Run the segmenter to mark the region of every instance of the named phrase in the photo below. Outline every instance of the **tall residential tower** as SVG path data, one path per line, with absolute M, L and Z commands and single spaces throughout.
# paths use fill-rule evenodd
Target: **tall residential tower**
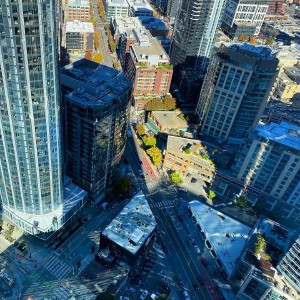
M 2 0 L 0 4 L 0 34 L 1 38 L 0 51 L 0 181 L 0 193 L 4 214 L 7 218 L 27 232 L 33 234 L 46 233 L 58 229 L 82 204 L 85 192 L 73 185 L 67 192 L 63 190 L 62 158 L 61 151 L 61 134 L 59 92 L 57 63 L 58 55 L 57 6 L 55 0 L 33 0 L 29 1 L 19 0 L 6 1 Z M 80 197 L 74 195 L 79 191 Z M 68 200 L 68 205 L 64 202 Z
M 171 48 L 171 62 L 174 66 L 183 64 L 188 67 L 192 67 L 196 66 L 197 69 L 204 70 L 206 66 L 214 45 L 216 34 L 225 0 L 183 0 L 179 9 L 174 28 L 174 39 Z
M 212 57 L 203 85 L 197 107 L 196 112 L 200 120 L 201 132 L 206 135 L 212 136 L 221 142 L 226 141 L 236 144 L 241 144 L 247 132 L 250 127 L 255 127 L 259 120 L 260 115 L 263 110 L 271 89 L 275 75 L 277 71 L 278 60 L 268 47 L 258 47 L 248 44 L 222 44 L 216 54 Z

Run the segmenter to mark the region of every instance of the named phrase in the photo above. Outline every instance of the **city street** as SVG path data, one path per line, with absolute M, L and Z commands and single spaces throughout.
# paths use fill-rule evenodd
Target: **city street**
M 99 38 L 100 48 L 96 49 L 97 53 L 101 53 L 103 57 L 103 59 L 101 63 L 107 66 L 112 67 L 113 65 L 113 61 L 117 60 L 116 55 L 112 54 L 111 53 L 108 47 L 108 42 L 104 27 L 104 24 L 100 17 L 99 11 L 97 5 L 97 0 L 93 0 L 92 2 L 95 19 L 97 21 L 97 25 L 96 28 L 98 29 L 99 33 Z

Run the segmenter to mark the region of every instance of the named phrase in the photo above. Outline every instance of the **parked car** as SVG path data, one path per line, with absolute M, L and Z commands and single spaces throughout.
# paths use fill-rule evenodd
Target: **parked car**
M 200 248 L 196 245 L 194 245 L 194 248 L 197 254 L 201 254 L 201 252 Z
M 120 300 L 130 300 L 130 298 L 126 296 L 120 296 Z
M 208 263 L 201 255 L 200 260 L 201 262 L 204 267 L 208 267 Z
M 126 291 L 134 293 L 136 290 L 135 288 L 131 287 L 126 287 L 125 291 L 126 289 Z
M 181 192 L 185 193 L 188 192 L 185 188 L 178 188 L 178 191 Z

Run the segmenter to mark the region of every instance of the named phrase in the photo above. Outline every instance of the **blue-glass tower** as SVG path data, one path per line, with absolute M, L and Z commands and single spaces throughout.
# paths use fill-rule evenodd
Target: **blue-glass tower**
M 64 214 L 75 206 L 71 202 L 69 206 L 63 205 L 68 195 L 64 197 L 62 168 L 60 109 L 58 76 L 57 9 L 55 0 L 0 0 L 0 136 L 0 192 L 4 214 L 7 218 L 27 232 L 35 234 L 48 232 L 58 229 L 64 222 Z

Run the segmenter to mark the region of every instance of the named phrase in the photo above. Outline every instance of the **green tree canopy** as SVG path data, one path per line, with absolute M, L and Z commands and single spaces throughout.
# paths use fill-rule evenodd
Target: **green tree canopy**
M 236 200 L 236 205 L 242 208 L 246 207 L 247 203 L 248 203 L 248 199 L 244 197 L 240 196 L 242 197 L 237 197 Z
M 254 255 L 256 256 L 262 252 L 265 248 L 266 246 L 266 242 L 264 238 L 261 234 L 258 234 L 256 237 L 256 239 L 254 245 Z
M 265 44 L 266 45 L 272 45 L 274 42 L 274 38 L 270 36 L 270 37 L 267 38 Z
M 147 148 L 151 147 L 156 146 L 156 138 L 152 136 L 148 135 L 144 135 L 142 139 L 144 144 Z
M 163 294 L 159 295 L 160 296 L 156 299 L 159 300 L 166 300 L 168 298 L 167 294 Z
M 150 102 L 149 100 L 145 106 L 145 111 L 161 110 L 165 110 L 170 111 L 175 109 L 176 107 L 176 101 L 174 98 L 166 97 L 162 99 L 158 98 L 151 99 Z
M 216 197 L 216 194 L 213 190 L 209 190 L 208 197 L 211 201 L 212 200 Z
M 120 177 L 115 187 L 115 192 L 119 194 L 124 195 L 129 192 L 129 191 L 131 187 L 131 181 L 125 176 L 121 176 L 123 177 Z
M 160 149 L 155 146 L 153 147 L 152 147 L 146 150 L 146 152 L 150 157 L 152 161 L 155 166 L 159 166 L 161 164 L 162 160 L 162 154 Z
M 182 183 L 183 180 L 182 179 L 179 173 L 177 172 L 173 172 L 170 176 L 171 181 L 176 184 L 178 184 Z
M 140 124 L 139 124 L 137 125 L 136 126 L 136 130 L 139 136 L 141 136 L 145 135 L 145 129 L 144 125 Z

